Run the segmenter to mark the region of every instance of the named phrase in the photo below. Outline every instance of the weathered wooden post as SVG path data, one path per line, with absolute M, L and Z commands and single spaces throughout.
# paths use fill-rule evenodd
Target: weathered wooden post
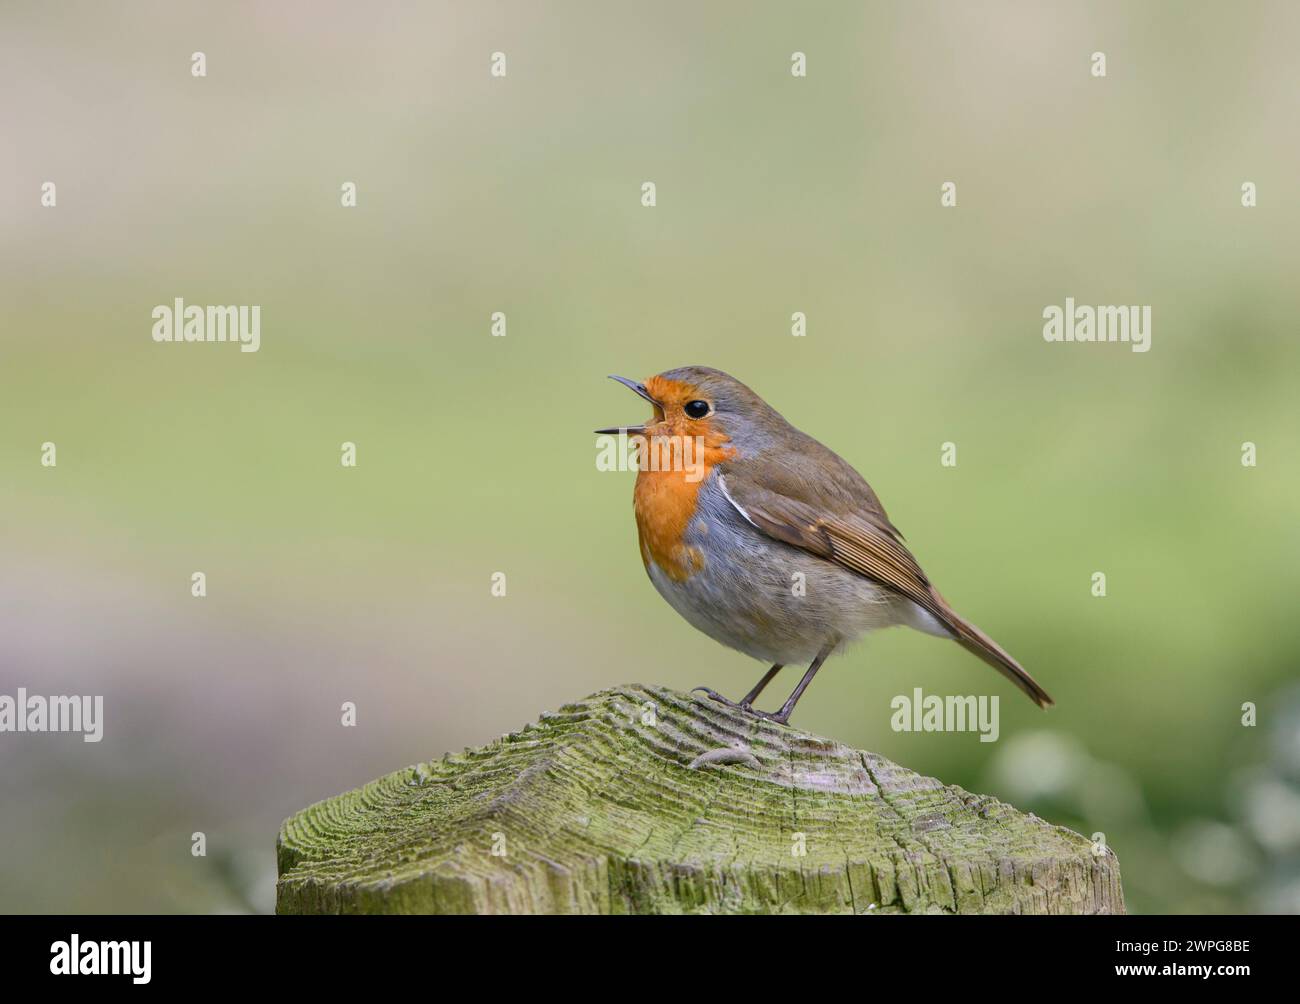
M 739 714 L 707 700 L 661 688 L 628 686 L 600 692 L 484 747 L 399 771 L 301 811 L 284 823 L 278 839 L 279 913 L 866 913 L 1120 913 L 1124 911 L 1118 863 L 1111 850 L 1099 855 L 1086 838 L 999 802 L 916 774 L 872 753 Z

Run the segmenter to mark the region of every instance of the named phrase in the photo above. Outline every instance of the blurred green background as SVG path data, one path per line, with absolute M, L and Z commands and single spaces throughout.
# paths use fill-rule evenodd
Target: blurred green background
M 284 815 L 400 766 L 494 738 L 569 700 L 623 681 L 744 692 L 763 668 L 692 630 L 655 593 L 639 563 L 631 508 L 632 474 L 597 472 L 594 427 L 643 419 L 645 405 L 604 378 L 703 363 L 730 371 L 865 473 L 944 595 L 1020 658 L 1059 702 L 1044 714 L 960 648 L 910 632 L 884 632 L 829 665 L 799 707 L 797 723 L 1105 839 L 1117 850 L 1132 911 L 1300 911 L 1300 626 L 1297 622 L 1300 378 L 1299 9 L 1292 3 L 366 3 L 5 3 L 0 23 L 0 690 L 105 695 L 105 738 L 0 734 L 0 911 L 264 911 L 273 908 L 274 835 Z M 178 296 L 193 304 L 261 304 L 262 351 L 152 342 L 150 310 Z M 924 691 L 1002 696 L 1001 741 L 889 730 L 891 697 Z M 1043 342 L 1041 310 L 1070 297 L 1088 304 L 1151 304 L 1153 349 Z M 339 466 L 341 442 L 358 443 L 358 468 Z M 358 703 L 358 727 L 339 726 L 341 702 Z M 491 52 L 507 53 L 507 78 L 488 75 Z M 939 208 L 939 185 L 952 180 L 959 206 Z M 357 182 L 358 207 L 339 207 L 343 182 Z M 39 206 L 42 182 L 58 184 L 57 208 Z M 807 52 L 808 78 L 790 76 L 793 51 Z M 1242 182 L 1258 185 L 1259 207 L 1241 208 Z M 57 443 L 58 468 L 40 466 L 42 442 Z M 194 570 L 207 573 L 208 597 L 189 596 Z M 508 314 L 507 337 L 489 336 L 492 312 Z M 942 442 L 957 443 L 958 467 L 939 465 Z M 192 832 L 207 833 L 208 857 L 190 856 Z M 790 336 L 792 312 L 807 312 L 808 336 Z M 207 54 L 207 78 L 189 75 L 194 50 Z M 1259 705 L 1259 726 L 1241 726 L 1244 701 Z M 658 207 L 639 204 L 645 180 L 658 185 Z M 1258 444 L 1258 467 L 1240 465 L 1245 440 Z M 1088 72 L 1096 50 L 1108 54 L 1107 78 Z M 1107 573 L 1108 596 L 1091 596 L 1092 572 Z M 508 596 L 489 595 L 495 571 L 507 573 Z

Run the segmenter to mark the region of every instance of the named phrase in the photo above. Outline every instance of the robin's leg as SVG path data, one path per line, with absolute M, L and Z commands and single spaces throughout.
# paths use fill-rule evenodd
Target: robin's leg
M 833 650 L 837 642 L 832 642 L 822 649 L 802 678 L 792 694 L 776 714 L 771 714 L 751 709 L 751 713 L 779 724 L 787 724 L 791 714 L 796 704 L 825 660 Z
M 693 692 L 702 692 L 711 699 L 727 706 L 751 712 L 753 703 L 782 667 L 781 663 L 772 666 L 744 698 L 739 703 L 733 702 L 707 687 L 700 687 L 694 688 Z
M 741 707 L 748 709 L 758 697 L 779 671 L 783 668 L 783 664 L 777 664 L 772 666 L 741 701 Z

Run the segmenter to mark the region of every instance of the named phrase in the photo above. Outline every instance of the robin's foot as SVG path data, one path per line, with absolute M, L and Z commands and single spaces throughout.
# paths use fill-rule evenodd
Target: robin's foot
M 747 701 L 733 702 L 710 688 L 701 686 L 692 689 L 692 693 L 703 693 L 711 700 L 754 717 L 760 718 L 781 725 L 788 725 L 788 720 L 793 709 L 785 707 L 774 714 L 756 709 Z
M 751 705 L 743 701 L 738 703 L 730 700 L 708 687 L 701 686 L 692 689 L 692 693 L 703 693 L 710 699 L 725 706 L 751 714 L 758 714 L 753 709 Z
M 788 720 L 791 712 L 785 710 L 775 713 L 770 713 L 748 707 L 744 709 L 751 715 L 780 725 L 788 726 Z

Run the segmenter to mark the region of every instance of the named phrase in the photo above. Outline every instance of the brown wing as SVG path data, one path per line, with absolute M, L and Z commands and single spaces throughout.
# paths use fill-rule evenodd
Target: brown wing
M 725 477 L 725 486 L 735 505 L 750 522 L 769 536 L 840 564 L 912 600 L 947 625 L 949 614 L 934 596 L 928 578 L 892 530 L 858 514 L 832 515 L 813 505 L 768 489 L 729 471 Z
M 974 625 L 961 618 L 939 594 L 904 544 L 871 490 L 862 508 L 844 511 L 844 494 L 853 486 L 838 483 L 815 504 L 782 493 L 730 469 L 723 475 L 728 496 L 743 517 L 768 536 L 835 562 L 911 600 L 938 620 L 962 646 L 1005 675 L 1042 708 L 1054 703 L 1044 689 L 1001 647 Z

